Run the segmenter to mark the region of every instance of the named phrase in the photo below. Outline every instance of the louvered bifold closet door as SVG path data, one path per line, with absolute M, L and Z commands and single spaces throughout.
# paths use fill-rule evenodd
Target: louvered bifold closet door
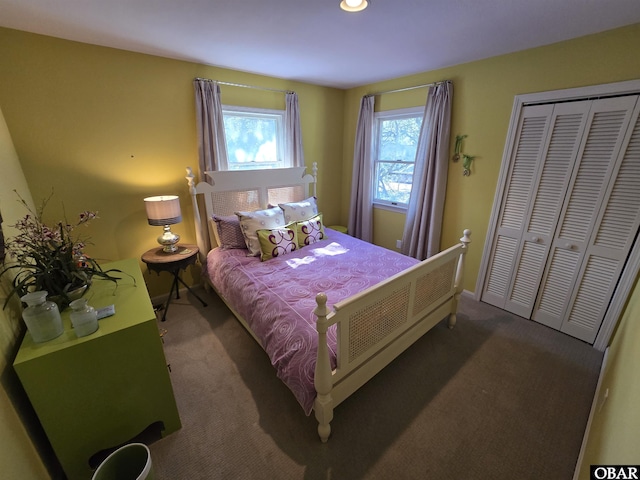
M 510 154 L 511 158 L 506 190 L 500 208 L 499 217 L 491 251 L 491 255 L 488 265 L 487 277 L 482 294 L 482 301 L 504 309 L 511 286 L 515 263 L 522 236 L 529 205 L 531 204 L 534 194 L 533 188 L 537 177 L 553 112 L 553 104 L 543 106 L 532 106 L 523 108 L 519 121 L 515 144 Z
M 583 317 L 594 309 L 606 308 L 609 298 L 601 295 L 600 286 L 588 286 L 588 282 L 605 276 L 614 282 L 610 269 L 595 260 L 587 268 L 581 269 L 602 205 L 607 203 L 607 187 L 616 169 L 637 96 L 597 100 L 593 101 L 582 142 L 569 185 L 532 316 L 534 320 L 559 330 L 566 316 L 574 309 L 576 317 Z M 598 294 L 599 300 L 592 296 L 590 306 L 580 302 L 587 299 L 584 294 L 588 296 Z M 576 301 L 579 289 L 583 289 L 582 300 Z
M 574 291 L 570 300 L 568 311 L 559 330 L 593 344 L 605 314 L 617 283 L 634 242 L 640 225 L 640 123 L 638 119 L 640 107 L 637 102 L 628 131 L 606 193 L 605 198 L 583 260 Z
M 555 105 L 552 116 L 549 132 L 541 160 L 541 164 L 533 188 L 534 196 L 528 204 L 523 233 L 516 251 L 512 280 L 509 287 L 504 309 L 526 318 L 530 318 L 556 229 L 564 198 L 579 149 L 591 102 L 583 101 Z

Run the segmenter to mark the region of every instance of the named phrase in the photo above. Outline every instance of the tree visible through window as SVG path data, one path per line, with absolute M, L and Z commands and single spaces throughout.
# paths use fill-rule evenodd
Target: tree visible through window
M 252 109 L 224 106 L 223 115 L 227 152 L 227 170 L 265 169 L 274 168 L 282 168 L 290 166 L 285 164 L 284 155 L 284 111 L 259 109 Z
M 374 203 L 384 204 L 402 207 L 406 207 L 408 204 L 412 186 L 415 160 L 423 113 L 423 108 L 412 108 L 408 109 L 376 113 L 374 122 L 375 142 L 373 154 L 374 170 Z

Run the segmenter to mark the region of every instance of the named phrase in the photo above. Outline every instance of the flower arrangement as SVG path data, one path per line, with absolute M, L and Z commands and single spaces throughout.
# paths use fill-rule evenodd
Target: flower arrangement
M 32 291 L 46 290 L 50 297 L 57 297 L 59 305 L 64 309 L 72 299 L 71 294 L 81 288 L 88 288 L 94 276 L 117 283 L 122 277 L 111 275 L 122 271 L 114 269 L 103 271 L 96 260 L 87 256 L 84 252 L 88 239 L 74 235 L 74 230 L 81 225 L 87 226 L 91 220 L 97 219 L 97 212 L 85 211 L 80 213 L 78 219 L 75 223 L 60 221 L 51 227 L 43 223 L 43 213 L 53 194 L 43 201 L 37 211 L 33 212 L 22 197 L 18 194 L 19 199 L 29 213 L 14 225 L 19 233 L 14 237 L 7 239 L 6 244 L 7 255 L 0 276 L 10 271 L 18 271 L 12 282 L 13 289 L 4 304 L 5 308 L 13 294 L 20 296 Z

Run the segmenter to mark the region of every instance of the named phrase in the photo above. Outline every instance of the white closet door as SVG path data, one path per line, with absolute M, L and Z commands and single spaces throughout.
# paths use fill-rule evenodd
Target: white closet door
M 487 278 L 482 295 L 482 301 L 504 309 L 511 283 L 514 267 L 529 205 L 532 201 L 534 194 L 533 188 L 543 156 L 544 147 L 553 110 L 553 105 L 525 107 L 522 111 L 516 135 L 517 141 L 511 153 L 510 169 L 507 187 L 501 207 L 497 229 L 489 263 Z
M 633 96 L 593 101 L 582 143 L 567 192 L 559 222 L 553 242 L 532 316 L 534 320 L 559 330 L 565 318 L 569 314 L 575 287 L 581 285 L 580 273 L 592 233 L 595 228 L 601 207 L 607 200 L 606 195 L 609 182 L 617 168 L 619 156 L 637 98 Z M 595 260 L 582 272 L 589 272 L 589 278 L 607 277 L 611 280 L 611 270 Z M 596 299 L 592 297 L 594 301 L 590 308 L 601 307 L 606 309 L 608 298 Z M 577 309 L 575 315 L 583 315 Z
M 545 145 L 538 174 L 533 187 L 533 197 L 527 205 L 524 228 L 518 245 L 512 277 L 504 308 L 526 318 L 530 318 L 560 214 L 563 201 L 567 189 L 586 123 L 591 102 L 583 101 L 555 105 L 552 116 L 549 135 Z
M 617 162 L 607 193 L 605 204 L 601 210 L 588 246 L 567 312 L 559 330 L 590 343 L 594 341 L 603 318 L 640 226 L 640 124 L 638 120 L 640 105 L 636 105 L 631 121 L 633 128 L 629 128 L 620 156 L 622 161 Z

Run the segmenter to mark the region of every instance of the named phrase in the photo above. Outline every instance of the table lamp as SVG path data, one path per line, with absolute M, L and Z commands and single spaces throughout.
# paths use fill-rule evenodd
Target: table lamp
M 163 246 L 163 251 L 169 253 L 173 253 L 177 251 L 177 244 L 180 238 L 179 236 L 171 231 L 170 225 L 178 223 L 182 221 L 180 206 L 179 197 L 174 195 L 158 196 L 148 197 L 144 199 L 149 226 L 164 226 L 164 233 L 157 238 L 158 243 Z

